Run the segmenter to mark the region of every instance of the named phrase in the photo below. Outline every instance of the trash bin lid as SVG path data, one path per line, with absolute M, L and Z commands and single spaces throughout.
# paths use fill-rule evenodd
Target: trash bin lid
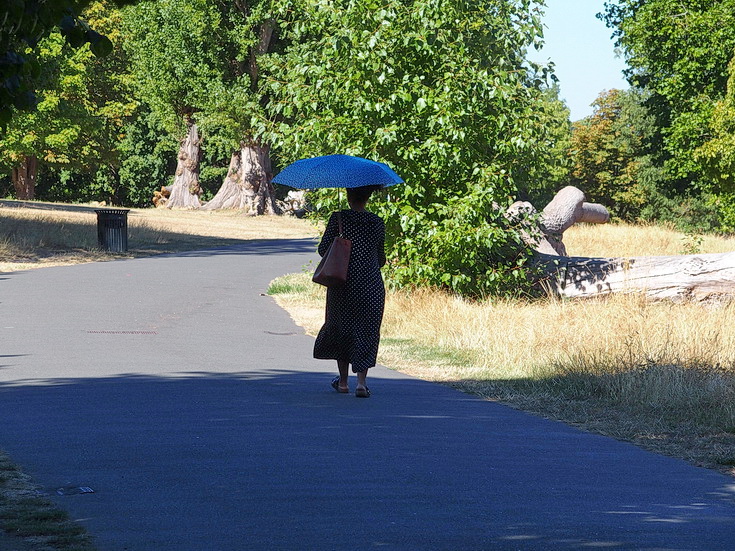
M 130 209 L 95 209 L 95 213 L 100 214 L 123 215 L 128 213 Z

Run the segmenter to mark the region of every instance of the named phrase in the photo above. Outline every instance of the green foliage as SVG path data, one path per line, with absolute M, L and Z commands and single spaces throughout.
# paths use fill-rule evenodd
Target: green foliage
M 85 64 L 91 54 L 87 51 L 80 50 L 70 56 L 64 47 L 64 40 L 57 32 L 39 43 L 37 61 L 45 67 L 44 80 L 37 107 L 34 111 L 16 111 L 13 119 L 0 138 L 0 166 L 8 170 L 14 167 L 23 157 L 34 156 L 52 165 L 68 165 L 75 162 L 80 164 L 96 155 L 99 144 L 96 139 L 101 133 L 101 121 L 93 116 L 85 103 L 88 99 L 89 76 Z
M 520 161 L 531 157 L 530 149 L 539 137 L 534 124 L 543 76 L 537 76 L 525 61 L 525 49 L 539 39 L 539 12 L 531 1 L 481 1 L 470 4 L 459 1 L 416 0 L 411 2 L 342 2 L 329 9 L 316 2 L 305 6 L 306 15 L 280 29 L 292 46 L 263 60 L 264 84 L 273 100 L 267 104 L 268 115 L 258 130 L 278 147 L 281 165 L 302 157 L 339 152 L 387 161 L 407 183 L 390 188 L 387 199 L 374 202 L 373 209 L 387 221 L 390 279 L 400 285 L 437 285 L 468 295 L 521 292 L 526 282 L 526 253 L 518 233 L 509 228 L 500 213 L 516 196 L 515 172 Z M 331 206 L 335 192 L 317 192 L 315 206 Z
M 170 184 L 170 175 L 175 171 L 177 142 L 163 129 L 161 124 L 153 114 L 144 107 L 140 107 L 135 116 L 123 129 L 124 135 L 120 144 L 120 152 L 121 162 L 119 172 L 119 187 L 116 193 L 116 204 L 140 207 L 150 206 L 154 191 Z
M 10 121 L 15 110 L 32 110 L 38 102 L 35 91 L 44 80 L 45 66 L 37 61 L 38 44 L 53 31 L 58 31 L 72 48 L 80 48 L 88 44 L 90 50 L 95 56 L 103 57 L 113 52 L 113 46 L 111 40 L 94 29 L 83 19 L 78 16 L 93 0 L 7 0 L 0 12 L 0 128 Z M 120 7 L 135 0 L 110 0 Z
M 215 2 L 204 0 L 185 1 L 179 0 L 146 1 L 125 10 L 123 19 L 125 40 L 124 46 L 131 60 L 134 84 L 137 95 L 172 134 L 182 134 L 182 115 L 190 115 L 199 110 L 208 96 L 212 83 L 218 81 L 228 61 L 222 50 L 221 15 Z
M 716 191 L 712 186 L 712 172 L 706 165 L 717 145 L 712 145 L 709 152 L 697 150 L 707 141 L 710 124 L 718 126 L 713 105 L 724 98 L 728 76 L 726 67 L 735 50 L 735 0 L 704 2 L 700 0 L 685 0 L 678 2 L 663 0 L 617 0 L 605 3 L 606 11 L 605 18 L 609 26 L 614 28 L 631 69 L 628 76 L 631 83 L 644 89 L 650 94 L 649 104 L 658 121 L 662 140 L 659 161 L 666 171 L 667 182 L 680 193 L 695 193 L 703 191 Z
M 593 103 L 594 111 L 592 115 L 574 123 L 570 150 L 573 160 L 572 183 L 584 191 L 590 201 L 601 203 L 609 209 L 612 214 L 626 220 L 635 220 L 655 192 L 658 184 L 653 177 L 655 173 L 650 170 L 650 158 L 645 156 L 645 145 L 655 131 L 655 125 L 644 104 L 644 93 L 640 90 L 633 89 L 626 91 L 615 90 L 603 91 Z
M 692 233 L 721 231 L 723 229 L 720 216 L 715 206 L 721 198 L 707 194 L 669 196 L 654 188 L 650 190 L 646 204 L 641 210 L 639 217 L 641 221 L 664 223 L 684 232 Z
M 682 248 L 680 254 L 685 255 L 689 255 L 700 254 L 702 251 L 702 245 L 704 238 L 701 234 L 693 233 L 687 233 L 682 239 Z
M 735 192 L 735 56 L 729 63 L 729 77 L 725 97 L 714 105 L 710 122 L 711 137 L 695 151 L 695 158 L 703 164 L 707 176 L 713 180 L 718 191 L 731 194 Z
M 572 127 L 570 120 L 570 111 L 558 97 L 559 92 L 558 85 L 543 91 L 542 95 L 532 104 L 533 116 L 528 120 L 533 126 L 532 137 L 528 147 L 523 150 L 514 164 L 514 178 L 518 187 L 520 198 L 530 201 L 534 205 L 546 205 L 558 191 L 569 183 L 573 164 L 569 151 L 571 147 Z
M 83 15 L 97 28 L 107 33 L 113 47 L 113 51 L 103 58 L 95 57 L 87 46 L 71 49 L 60 33 L 54 33 L 39 42 L 37 48 L 37 62 L 45 68 L 43 81 L 37 81 L 39 102 L 34 111 L 17 111 L 0 138 L 0 167 L 9 171 L 25 157 L 37 157 L 42 167 L 38 190 L 40 198 L 59 200 L 102 200 L 116 202 L 118 182 L 119 144 L 123 127 L 133 114 L 136 103 L 131 97 L 126 60 L 120 47 L 120 13 L 104 2 L 93 2 Z
M 713 216 L 713 211 L 717 215 L 717 230 L 722 233 L 735 234 L 735 192 L 721 192 L 708 197 L 708 206 L 710 207 L 709 216 Z

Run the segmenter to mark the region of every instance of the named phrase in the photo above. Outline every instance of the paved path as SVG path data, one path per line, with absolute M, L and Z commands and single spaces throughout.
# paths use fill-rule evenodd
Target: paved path
M 359 550 L 364 549 L 416 550 L 683 549 L 735 550 L 735 480 L 610 439 L 593 435 L 380 368 L 371 371 L 373 397 L 365 401 L 333 392 L 328 385 L 333 365 L 310 358 L 312 342 L 264 292 L 273 276 L 297 270 L 313 257 L 313 241 L 260 242 L 229 249 L 0 275 L 0 445 L 45 488 L 90 486 L 96 493 L 58 497 L 58 503 L 90 529 L 101 551 Z

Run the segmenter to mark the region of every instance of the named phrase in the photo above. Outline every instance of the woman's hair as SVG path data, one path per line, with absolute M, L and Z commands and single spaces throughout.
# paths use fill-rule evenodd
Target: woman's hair
M 379 185 L 370 185 L 366 186 L 351 188 L 347 188 L 347 193 L 348 201 L 352 201 L 360 203 L 367 203 L 372 193 L 375 191 L 382 189 L 383 186 Z

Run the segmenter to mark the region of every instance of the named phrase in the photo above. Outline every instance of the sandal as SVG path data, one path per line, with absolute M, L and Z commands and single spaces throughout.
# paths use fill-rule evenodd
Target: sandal
M 365 388 L 357 388 L 355 392 L 355 396 L 361 398 L 366 398 L 370 397 L 371 393 L 368 387 L 363 387 Z
M 349 388 L 344 388 L 339 386 L 339 383 L 340 377 L 338 376 L 331 381 L 331 386 L 339 393 L 349 393 Z

